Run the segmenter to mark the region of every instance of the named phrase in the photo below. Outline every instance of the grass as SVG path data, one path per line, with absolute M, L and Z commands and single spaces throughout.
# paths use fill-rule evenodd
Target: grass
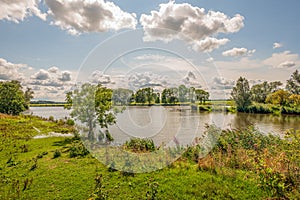
M 217 146 L 204 158 L 199 158 L 199 147 L 190 147 L 185 155 L 180 159 L 163 169 L 149 173 L 133 174 L 128 174 L 109 169 L 82 149 L 81 141 L 76 138 L 69 138 L 55 137 L 39 139 L 31 139 L 38 134 L 63 130 L 74 131 L 73 127 L 63 123 L 44 120 L 37 117 L 27 116 L 15 117 L 0 115 L 1 144 L 0 153 L 0 199 L 101 199 L 101 197 L 108 199 L 267 199 L 268 197 L 297 198 L 297 172 L 289 178 L 294 178 L 295 186 L 287 185 L 284 191 L 280 194 L 272 192 L 275 186 L 280 186 L 281 182 L 288 183 L 287 179 L 280 179 L 276 182 L 271 179 L 271 175 L 282 174 L 289 177 L 284 170 L 275 164 L 287 164 L 298 169 L 296 164 L 299 160 L 299 143 L 294 142 L 299 140 L 298 132 L 290 131 L 288 143 L 282 143 L 276 138 L 265 138 L 251 129 L 236 131 L 224 131 L 217 141 Z M 151 141 L 132 140 L 127 143 L 126 148 L 133 151 L 153 151 L 153 146 Z M 70 155 L 75 149 L 77 154 Z M 37 132 L 33 127 L 39 129 L 41 133 Z M 139 148 L 137 144 L 142 144 L 143 148 Z M 262 162 L 255 162 L 257 158 Z M 266 170 L 270 168 L 272 173 Z M 262 184 L 265 179 L 266 184 Z

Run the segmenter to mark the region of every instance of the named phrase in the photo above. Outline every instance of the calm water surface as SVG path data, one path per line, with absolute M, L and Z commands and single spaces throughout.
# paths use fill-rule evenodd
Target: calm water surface
M 223 129 L 234 128 L 238 129 L 253 125 L 264 133 L 270 133 L 280 135 L 284 133 L 288 129 L 300 129 L 300 116 L 287 115 L 277 116 L 266 114 L 248 114 L 244 113 L 230 114 L 214 112 L 210 113 L 202 113 L 196 112 L 186 109 L 179 109 L 176 107 L 171 107 L 154 106 L 150 107 L 128 107 L 124 112 L 117 115 L 117 124 L 109 128 L 117 143 L 121 143 L 133 136 L 137 137 L 152 138 L 155 142 L 168 144 L 173 143 L 178 141 L 182 144 L 188 144 L 192 142 L 195 137 L 201 137 L 203 132 L 206 130 L 206 125 L 214 124 Z M 69 117 L 70 111 L 66 110 L 62 107 L 33 107 L 29 109 L 32 114 L 48 118 L 50 115 L 57 119 Z

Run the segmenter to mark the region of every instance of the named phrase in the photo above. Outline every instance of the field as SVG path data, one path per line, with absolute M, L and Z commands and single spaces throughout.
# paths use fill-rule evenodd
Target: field
M 299 198 L 299 132 L 291 131 L 288 145 L 277 138 L 269 138 L 259 135 L 251 128 L 240 132 L 226 131 L 220 137 L 216 146 L 206 158 L 199 158 L 199 150 L 198 146 L 189 148 L 183 157 L 164 169 L 149 173 L 139 174 L 126 173 L 109 169 L 87 152 L 78 138 L 74 137 L 52 137 L 33 140 L 33 136 L 55 132 L 65 133 L 74 132 L 74 127 L 61 120 L 57 121 L 44 120 L 37 117 L 29 116 L 14 117 L 1 115 L 0 124 L 1 143 L 0 150 L 0 199 L 111 199 L 266 199 L 270 198 L 295 199 Z M 131 150 L 130 144 L 127 150 Z M 289 168 L 285 168 L 288 164 Z

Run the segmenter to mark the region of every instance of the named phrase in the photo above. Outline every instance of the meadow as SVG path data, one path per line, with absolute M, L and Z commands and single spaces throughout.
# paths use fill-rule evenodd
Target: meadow
M 206 157 L 200 157 L 202 149 L 200 145 L 189 147 L 182 157 L 167 167 L 150 173 L 142 173 L 138 174 L 121 172 L 107 167 L 96 159 L 87 151 L 78 137 L 53 137 L 37 139 L 32 138 L 37 135 L 46 134 L 50 132 L 67 133 L 77 133 L 71 121 L 42 119 L 34 116 L 16 116 L 0 115 L 0 199 L 133 199 L 300 199 L 300 168 L 299 164 L 300 158 L 300 131 L 291 130 L 287 131 L 285 139 L 263 135 L 252 127 L 242 130 L 226 130 L 217 138 L 216 145 Z M 155 147 L 151 146 L 151 141 L 142 142 L 138 149 L 136 140 L 132 140 L 123 146 L 129 151 L 156 151 Z M 143 148 L 141 144 L 148 146 L 152 148 Z

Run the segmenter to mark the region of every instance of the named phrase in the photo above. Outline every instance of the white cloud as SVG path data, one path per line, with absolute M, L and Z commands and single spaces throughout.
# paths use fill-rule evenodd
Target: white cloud
M 20 80 L 24 79 L 24 74 L 20 72 L 21 67 L 22 68 L 26 68 L 28 66 L 24 64 L 17 64 L 11 63 L 6 60 L 2 58 L 0 58 L 0 80 Z
M 233 56 L 231 57 L 243 56 L 247 55 L 250 56 L 254 53 L 255 53 L 256 50 L 255 49 L 251 50 L 249 50 L 245 48 L 234 48 L 223 52 L 222 55 L 225 56 Z
M 144 41 L 152 41 L 161 40 L 167 42 L 177 39 L 184 40 L 192 44 L 196 42 L 198 47 L 193 47 L 197 50 L 210 51 L 215 48 L 217 48 L 222 44 L 228 43 L 228 39 L 221 39 L 211 38 L 213 35 L 214 37 L 219 33 L 231 33 L 238 32 L 244 25 L 244 17 L 238 14 L 231 18 L 224 14 L 224 13 L 212 11 L 205 12 L 205 9 L 193 6 L 187 3 L 177 4 L 173 0 L 165 4 L 160 4 L 159 11 L 151 11 L 151 15 L 142 14 L 140 18 L 140 22 L 144 30 Z M 206 46 L 210 44 L 213 46 Z
M 46 13 L 41 13 L 41 12 L 38 7 L 40 0 L 4 0 L 0 1 L 0 20 L 4 20 L 3 19 L 17 23 L 24 20 L 25 18 L 29 16 L 34 15 L 42 19 L 42 20 L 46 20 Z
M 268 58 L 263 61 L 263 64 L 274 67 L 274 68 L 291 67 L 292 67 L 296 65 L 300 65 L 299 55 L 298 54 L 294 54 L 289 51 L 283 51 L 285 52 L 276 53 L 272 54 L 272 56 Z
M 277 49 L 282 47 L 283 45 L 279 43 L 275 42 L 273 45 L 273 49 Z
M 96 32 L 104 32 L 110 30 L 119 30 L 125 28 L 135 29 L 137 22 L 136 18 L 136 14 L 132 13 L 131 14 L 123 11 L 117 6 L 112 2 L 106 2 L 102 0 L 67 0 L 69 1 L 61 0 L 45 0 L 45 1 L 49 8 L 48 14 L 53 17 L 52 24 L 58 26 L 63 30 L 67 30 L 69 34 L 75 35 L 83 33 Z
M 290 68 L 296 66 L 296 63 L 293 61 L 286 61 L 282 63 L 277 67 L 282 68 Z
M 105 74 L 101 71 L 95 70 L 97 71 L 95 71 L 89 76 L 88 80 L 92 82 L 93 83 L 99 84 L 97 83 L 103 84 L 107 84 L 111 83 L 111 78 L 110 76 Z
M 48 72 L 53 73 L 57 73 L 59 70 L 59 68 L 54 66 L 50 68 L 49 67 Z
M 67 71 L 63 71 L 60 78 L 58 79 L 63 82 L 71 81 L 71 72 Z
M 50 76 L 49 72 L 43 69 L 41 69 L 31 77 L 33 78 L 31 79 L 42 80 L 46 80 L 50 78 Z
M 200 52 L 210 52 L 229 42 L 229 39 L 225 38 L 221 39 L 211 38 L 212 37 L 208 37 L 204 39 L 196 42 L 192 45 L 193 50 Z

